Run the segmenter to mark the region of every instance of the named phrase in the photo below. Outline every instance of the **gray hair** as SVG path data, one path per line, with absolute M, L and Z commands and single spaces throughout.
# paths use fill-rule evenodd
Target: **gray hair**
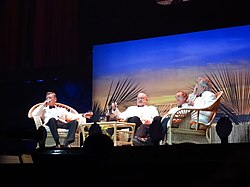
M 210 80 L 211 79 L 205 78 L 199 78 L 199 85 L 206 88 L 204 89 L 207 91 L 212 91 L 212 84 Z

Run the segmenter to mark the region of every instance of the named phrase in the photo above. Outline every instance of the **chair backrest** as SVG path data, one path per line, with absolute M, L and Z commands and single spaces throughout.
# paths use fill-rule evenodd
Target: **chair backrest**
M 168 111 L 172 108 L 177 106 L 177 103 L 168 103 L 169 104 L 154 105 L 156 106 L 160 116 L 162 117 L 166 114 L 167 114 Z
M 211 125 L 218 111 L 219 105 L 220 107 L 220 102 L 223 92 L 224 91 L 220 91 L 215 94 L 216 98 L 216 99 L 211 106 L 210 106 L 203 110 L 204 111 L 209 111 L 213 112 L 210 118 L 209 125 Z
M 64 108 L 70 112 L 75 114 L 79 114 L 78 113 L 76 110 L 69 106 L 61 103 L 56 103 L 54 104 L 58 107 Z M 42 104 L 44 103 L 39 103 L 37 104 L 36 104 L 30 108 L 29 113 L 28 111 L 28 116 L 29 118 L 33 118 L 32 113 L 34 110 Z
M 220 92 L 215 93 L 216 98 L 214 102 L 209 106 L 200 110 L 205 111 L 217 112 L 219 107 L 221 98 L 223 93 L 223 91 L 218 91 Z
M 34 120 L 37 130 L 43 123 L 42 120 L 39 116 L 32 116 L 33 111 L 38 107 L 44 103 L 39 103 L 37 104 L 36 104 L 30 108 L 30 110 L 28 112 L 28 117 Z M 74 114 L 78 114 L 78 112 L 76 110 L 69 106 L 61 103 L 56 103 L 54 104 L 58 107 L 66 108 L 65 109 Z

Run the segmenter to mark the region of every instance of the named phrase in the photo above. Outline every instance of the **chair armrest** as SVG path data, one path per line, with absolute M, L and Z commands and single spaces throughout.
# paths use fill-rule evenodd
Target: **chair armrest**
M 82 117 L 80 117 L 78 121 L 78 123 L 79 125 L 87 123 L 86 122 L 86 118 Z
M 170 127 L 177 127 L 178 125 L 178 127 L 185 122 L 186 125 L 187 119 L 189 123 L 191 119 L 192 118 L 186 118 L 189 117 L 191 113 L 192 111 L 194 111 L 189 108 L 180 108 L 170 115 L 170 117 L 169 121 Z
M 33 117 L 36 127 L 37 130 L 41 125 L 42 127 L 42 123 L 43 124 L 41 119 L 40 116 L 33 116 Z
M 198 108 L 190 107 L 181 108 L 176 111 L 172 114 L 171 114 L 169 122 L 171 127 L 175 127 L 177 126 L 181 128 L 190 128 L 191 117 L 192 115 L 196 115 L 197 118 L 195 120 L 196 124 L 200 123 L 204 125 L 208 125 L 201 122 L 199 121 L 200 113 L 204 111 L 205 112 L 211 112 L 211 118 L 210 122 L 214 118 L 217 112 L 217 107 L 213 107 L 213 103 L 212 105 L 206 107 L 202 107 Z M 207 123 L 210 124 L 210 123 L 211 122 Z M 198 129 L 198 126 L 197 127 Z

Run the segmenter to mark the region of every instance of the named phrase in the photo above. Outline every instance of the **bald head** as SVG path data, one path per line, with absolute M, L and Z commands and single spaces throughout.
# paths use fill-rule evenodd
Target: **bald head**
M 146 106 L 147 104 L 148 98 L 146 94 L 144 93 L 138 93 L 137 100 L 137 106 Z

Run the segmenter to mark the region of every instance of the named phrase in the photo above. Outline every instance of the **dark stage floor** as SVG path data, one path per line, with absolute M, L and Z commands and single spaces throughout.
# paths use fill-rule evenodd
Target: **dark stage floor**
M 39 149 L 35 149 L 32 142 L 27 141 L 25 142 L 12 142 L 7 146 L 2 146 L 1 155 L 30 154 L 34 163 L 8 164 L 0 164 L 1 174 L 3 171 L 6 176 L 11 176 L 12 180 L 6 179 L 9 184 L 15 184 L 26 183 L 23 179 L 30 180 L 32 179 L 44 185 L 50 183 L 46 180 L 42 180 L 42 178 L 53 179 L 58 179 L 57 184 L 63 185 L 86 184 L 92 185 L 99 184 L 103 184 L 111 186 L 132 185 L 145 185 L 149 184 L 156 185 L 160 185 L 169 183 L 177 185 L 182 185 L 184 181 L 188 186 L 234 186 L 247 182 L 250 177 L 250 146 L 248 143 L 240 144 L 213 144 L 205 145 L 183 144 L 168 146 L 161 146 L 155 147 L 151 146 L 143 147 L 133 147 L 129 146 L 113 147 L 112 150 L 106 151 L 100 148 L 90 151 L 83 148 L 65 148 L 61 149 L 47 148 L 43 150 Z

